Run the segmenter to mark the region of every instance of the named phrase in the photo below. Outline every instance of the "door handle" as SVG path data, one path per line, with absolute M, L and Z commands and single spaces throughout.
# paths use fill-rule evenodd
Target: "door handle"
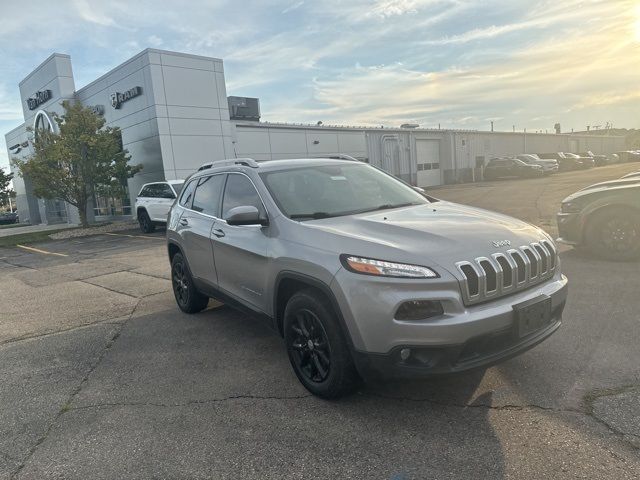
M 188 225 L 188 219 L 184 218 L 181 218 L 179 222 L 180 224 L 184 226 Z
M 223 237 L 225 236 L 225 232 L 221 229 L 213 229 L 212 233 L 217 237 Z

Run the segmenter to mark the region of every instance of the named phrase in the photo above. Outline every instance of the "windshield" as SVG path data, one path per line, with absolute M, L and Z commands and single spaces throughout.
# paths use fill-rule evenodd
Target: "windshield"
M 290 218 L 299 220 L 330 217 L 430 203 L 425 197 L 397 179 L 375 168 L 364 164 L 342 165 L 334 165 L 312 166 L 260 173 L 264 182 L 283 214 Z

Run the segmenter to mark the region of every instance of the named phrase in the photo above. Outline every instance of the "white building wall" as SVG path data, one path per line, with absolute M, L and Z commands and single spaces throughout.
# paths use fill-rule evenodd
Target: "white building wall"
M 296 126 L 292 125 L 284 126 L 266 123 L 260 124 L 253 122 L 236 122 L 237 143 L 236 148 L 238 157 L 251 157 L 258 161 L 263 160 L 290 158 L 295 158 L 342 153 L 363 159 L 367 158 L 367 150 L 364 130 L 352 129 L 343 129 L 332 127 Z

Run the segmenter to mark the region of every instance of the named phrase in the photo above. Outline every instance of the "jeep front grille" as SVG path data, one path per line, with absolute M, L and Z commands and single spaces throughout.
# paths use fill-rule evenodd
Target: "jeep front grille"
M 556 268 L 556 251 L 551 242 L 545 240 L 510 250 L 504 253 L 496 253 L 488 257 L 479 257 L 471 261 L 462 261 L 455 264 L 462 276 L 461 286 L 463 298 L 466 305 L 479 303 L 513 293 L 535 285 L 552 277 Z

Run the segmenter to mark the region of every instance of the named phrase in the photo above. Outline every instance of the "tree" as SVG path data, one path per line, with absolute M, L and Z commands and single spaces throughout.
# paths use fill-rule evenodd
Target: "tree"
M 9 206 L 9 198 L 15 198 L 15 193 L 11 187 L 11 182 L 13 177 L 13 173 L 5 173 L 4 169 L 0 167 L 0 203 L 4 208 L 5 204 Z
M 26 160 L 13 159 L 22 177 L 27 176 L 33 185 L 34 194 L 40 198 L 64 200 L 78 209 L 82 226 L 87 226 L 87 208 L 94 193 L 117 182 L 126 188 L 126 180 L 142 169 L 142 165 L 132 166 L 128 164 L 130 157 L 127 151 L 122 148 L 121 133 L 118 128 L 105 127 L 105 120 L 91 109 L 74 102 L 64 101 L 62 105 L 65 111 L 63 115 L 54 115 L 54 119 L 58 126 L 59 134 L 46 130 L 38 130 L 34 132 L 34 154 Z

